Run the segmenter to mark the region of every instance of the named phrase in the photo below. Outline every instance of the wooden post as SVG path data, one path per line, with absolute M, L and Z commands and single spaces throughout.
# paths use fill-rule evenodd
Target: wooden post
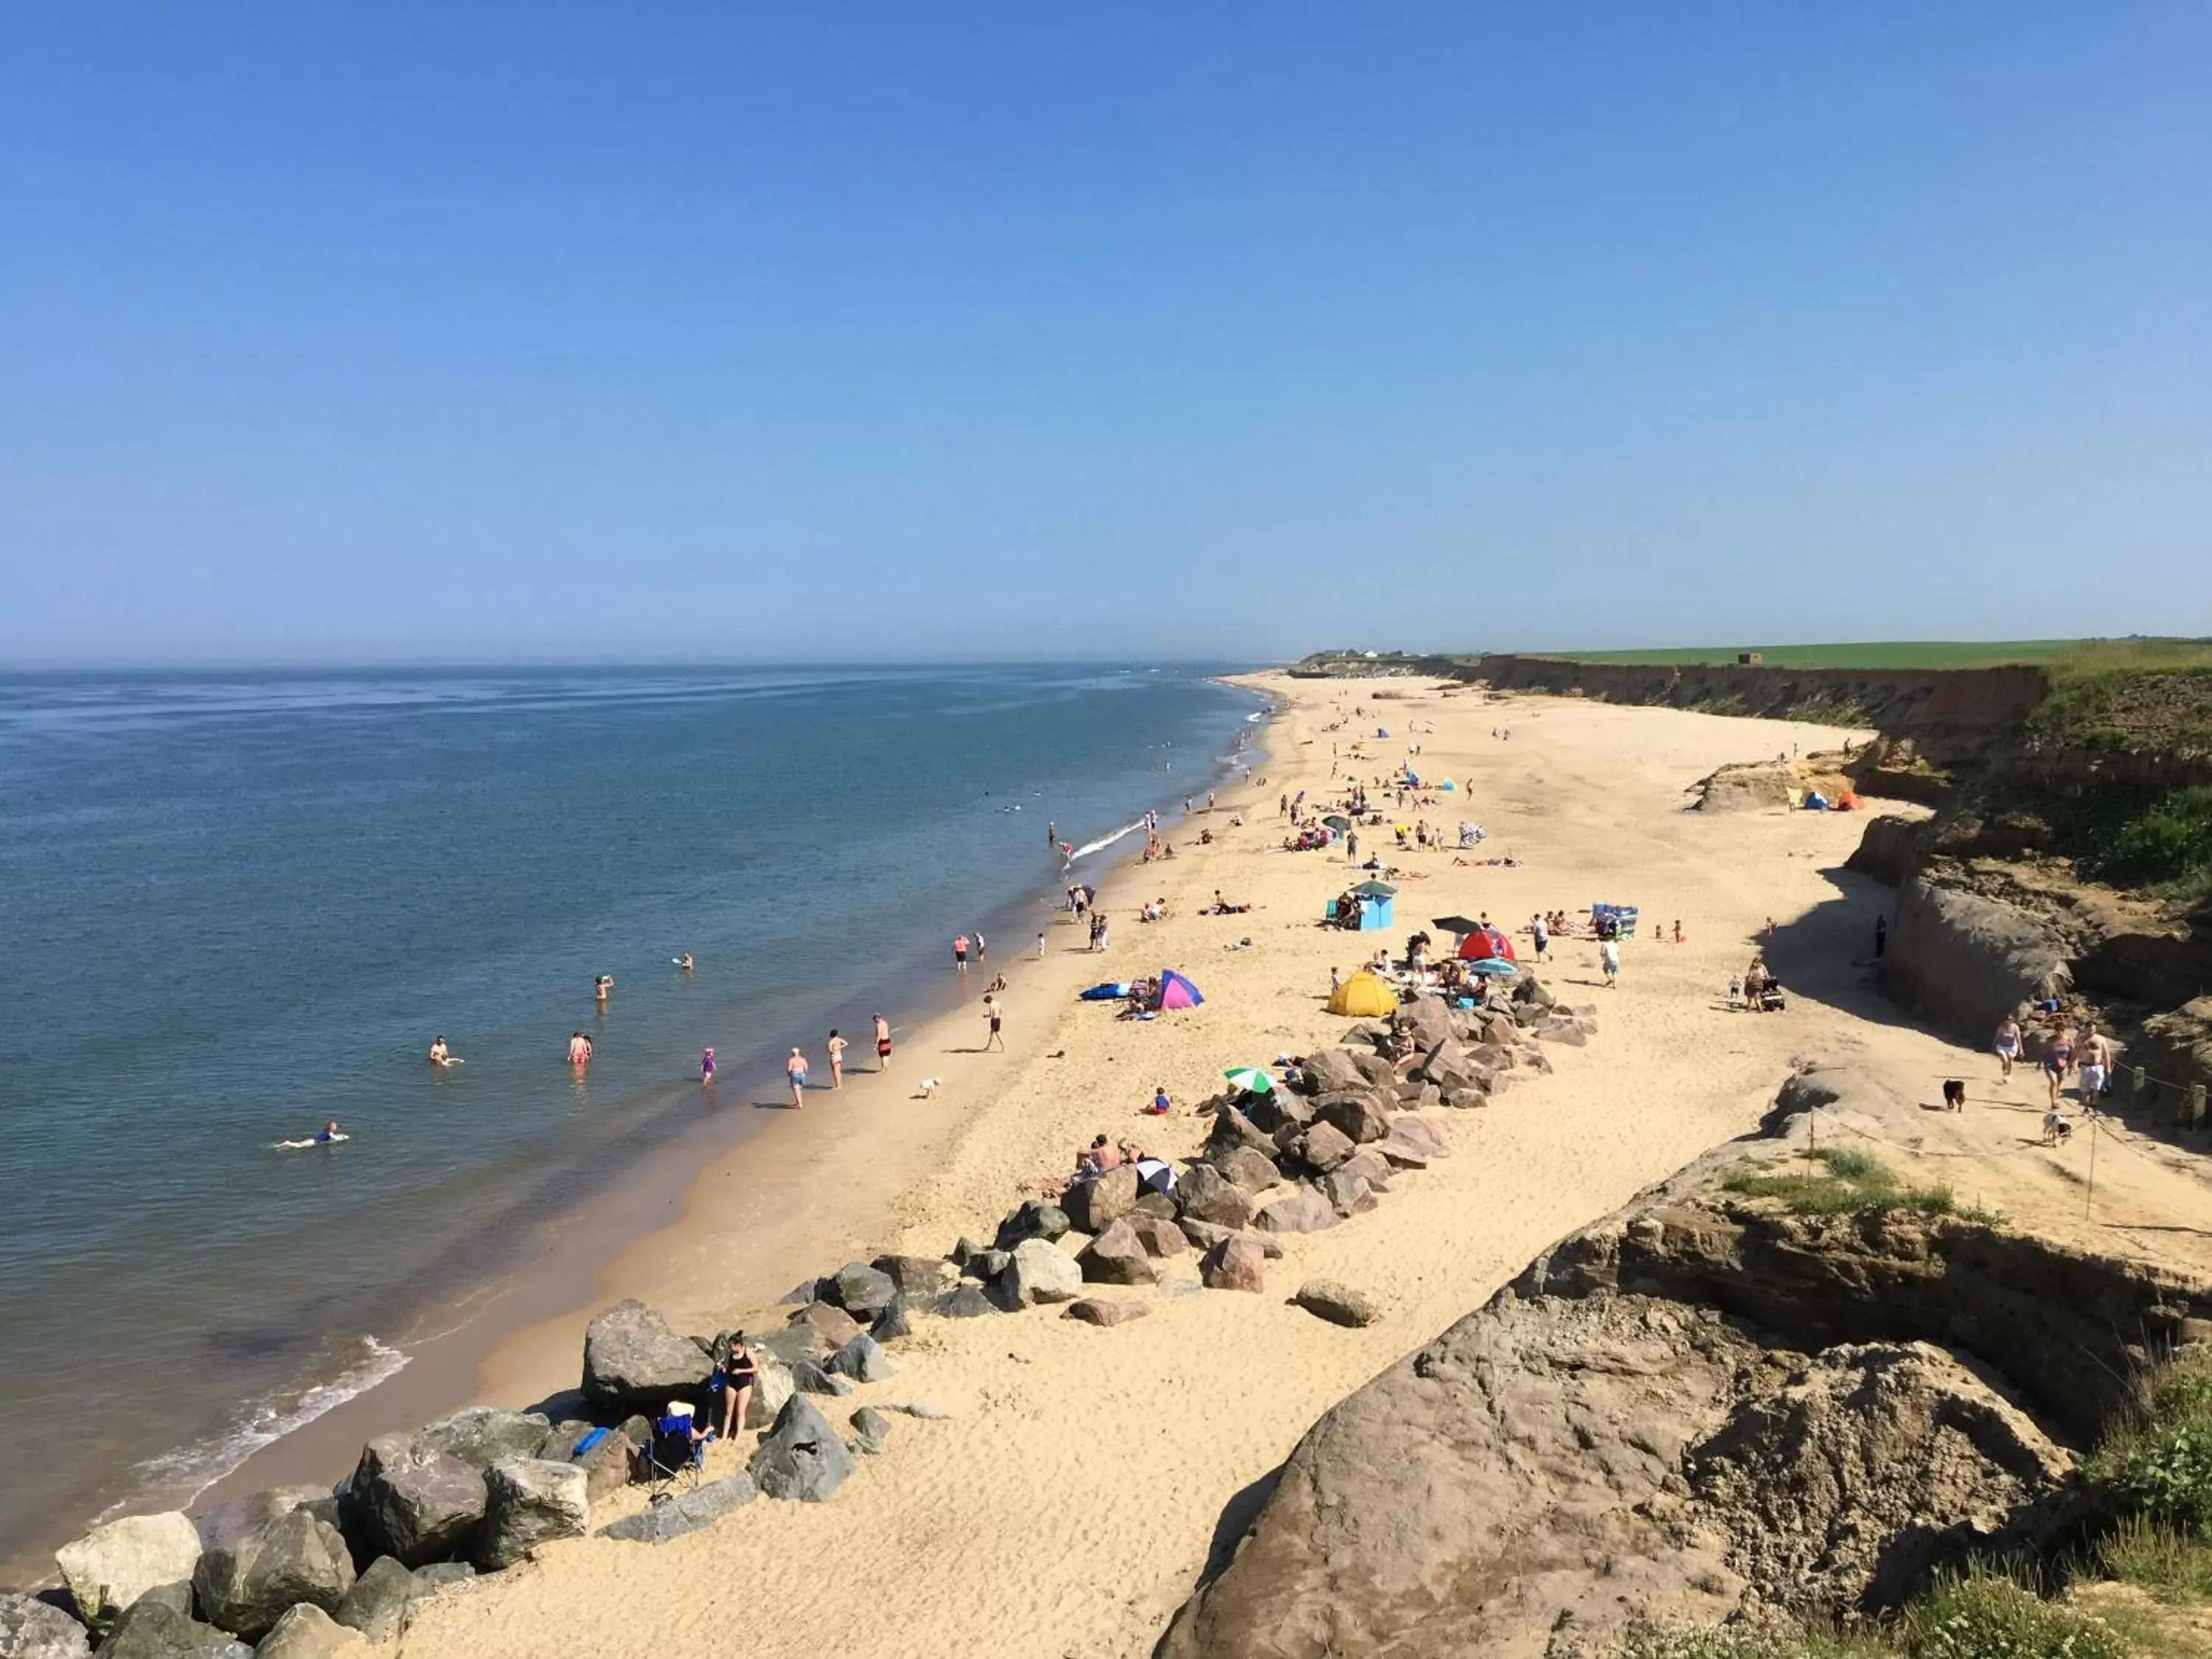
M 2147 1081 L 2145 1068 L 2140 1065 L 2129 1070 L 2130 1105 L 2139 1108 L 2144 1103 Z

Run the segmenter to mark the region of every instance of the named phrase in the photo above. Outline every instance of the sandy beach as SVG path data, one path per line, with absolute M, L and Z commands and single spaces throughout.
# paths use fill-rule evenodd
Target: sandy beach
M 1423 774 L 1462 785 L 1425 816 L 1445 829 L 1464 815 L 1488 828 L 1481 854 L 1517 857 L 1520 868 L 1456 865 L 1449 850 L 1384 854 L 1404 869 L 1394 942 L 1434 915 L 1483 913 L 1518 927 L 1536 909 L 1637 903 L 1650 931 L 1680 918 L 1686 943 L 1632 942 L 1618 991 L 1601 989 L 1594 945 L 1556 944 L 1547 978 L 1565 999 L 1598 1006 L 1599 1036 L 1484 1109 L 1453 1115 L 1454 1155 L 1397 1182 L 1379 1209 L 1323 1234 L 1291 1237 L 1263 1296 L 1141 1291 L 1151 1316 L 1103 1332 L 1042 1310 L 972 1322 L 924 1321 L 896 1352 L 902 1374 L 835 1406 L 930 1399 L 947 1419 L 908 1422 L 829 1505 L 750 1504 L 708 1531 L 655 1549 L 586 1539 L 427 1607 L 404 1641 L 409 1656 L 679 1651 L 726 1620 L 761 1654 L 1128 1655 L 1147 1648 L 1217 1544 L 1233 1541 L 1246 1494 L 1328 1405 L 1479 1302 L 1539 1248 L 1757 1121 L 1796 1057 L 1828 1026 L 1863 1022 L 1817 1003 L 1765 1020 L 1727 1012 L 1720 993 L 1769 917 L 1785 925 L 1840 902 L 1836 874 L 1864 823 L 1856 815 L 1690 813 L 1684 788 L 1718 764 L 1838 743 L 1837 730 L 1526 698 L 1505 705 L 1408 683 L 1300 682 L 1270 674 L 1251 682 L 1281 700 L 1257 784 L 1169 834 L 1176 858 L 1121 870 L 1100 896 L 1114 922 L 1111 951 L 1094 957 L 1073 923 L 1052 927 L 1042 962 L 1030 941 L 997 941 L 964 1009 L 904 1037 L 888 1076 L 857 1073 L 700 1176 L 677 1216 L 610 1267 L 589 1304 L 518 1333 L 483 1370 L 480 1398 L 519 1404 L 574 1385 L 584 1316 L 622 1293 L 645 1297 L 685 1329 L 781 1322 L 774 1302 L 793 1281 L 887 1249 L 938 1254 L 978 1235 L 1100 1131 L 1187 1155 L 1206 1130 L 1188 1105 L 1214 1091 L 1223 1067 L 1316 1048 L 1344 1026 L 1322 1007 L 1330 972 L 1375 945 L 1313 925 L 1345 878 L 1340 854 L 1284 852 L 1278 797 L 1324 790 L 1340 752 L 1370 732 L 1357 773 L 1375 779 L 1419 741 Z M 1206 1005 L 1139 1025 L 1073 998 L 1081 986 L 1167 967 L 1195 979 Z M 1321 1323 L 1284 1300 L 1307 1276 L 1340 1279 L 1375 1296 L 1383 1317 L 1356 1332 Z M 1004 966 L 1009 1051 L 981 1054 L 980 991 Z M 1196 915 L 1217 889 L 1255 910 L 1230 918 Z M 1869 926 L 1884 890 L 1839 890 Z M 1165 1121 L 1137 1115 L 1158 1085 L 1179 1103 Z M 712 1451 L 709 1474 L 735 1468 L 750 1442 Z M 1168 919 L 1140 925 L 1137 904 L 1164 896 Z M 933 1098 L 912 1097 L 922 1076 L 942 1079 Z

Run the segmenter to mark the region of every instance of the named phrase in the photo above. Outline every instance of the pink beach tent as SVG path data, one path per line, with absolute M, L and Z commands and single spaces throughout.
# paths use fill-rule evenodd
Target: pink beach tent
M 1164 969 L 1160 975 L 1157 1006 L 1162 1009 L 1188 1008 L 1200 1005 L 1204 1000 L 1197 988 L 1186 977 L 1173 970 Z

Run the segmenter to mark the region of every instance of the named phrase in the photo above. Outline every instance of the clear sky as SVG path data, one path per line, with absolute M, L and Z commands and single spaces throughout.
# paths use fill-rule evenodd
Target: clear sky
M 623 4 L 23 0 L 0 9 L 0 662 L 1290 655 L 1334 642 L 1450 649 L 2212 630 L 2212 4 L 2041 0 L 1565 3 Z

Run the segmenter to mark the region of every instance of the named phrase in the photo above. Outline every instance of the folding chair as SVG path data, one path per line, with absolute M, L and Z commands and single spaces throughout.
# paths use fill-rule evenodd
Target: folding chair
M 640 1450 L 638 1473 L 648 1488 L 649 1502 L 661 1501 L 678 1488 L 696 1489 L 703 1474 L 704 1439 L 694 1434 L 692 1406 L 687 1401 L 671 1401 L 664 1414 L 654 1421 L 646 1445 Z

